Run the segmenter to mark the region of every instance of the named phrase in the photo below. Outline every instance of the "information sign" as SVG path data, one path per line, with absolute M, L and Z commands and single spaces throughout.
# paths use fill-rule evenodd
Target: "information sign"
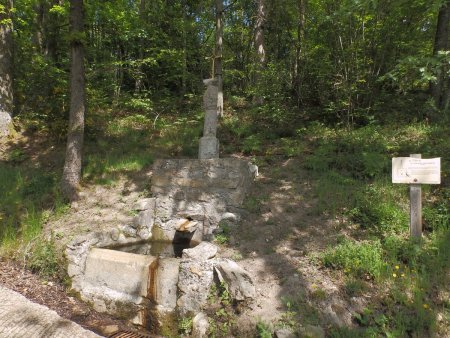
M 400 157 L 396 158 L 392 158 L 392 183 L 417 184 L 441 184 L 440 165 L 440 158 L 426 159 L 407 157 Z

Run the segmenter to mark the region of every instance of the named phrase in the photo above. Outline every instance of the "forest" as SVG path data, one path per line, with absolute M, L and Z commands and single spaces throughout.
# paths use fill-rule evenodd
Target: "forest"
M 222 308 L 211 313 L 210 337 L 276 337 L 277 329 L 286 327 L 299 336 L 360 337 L 444 337 L 450 334 L 450 167 L 450 0 L 0 0 L 0 261 L 18 262 L 44 280 L 68 286 L 60 240 L 67 235 L 57 227 L 83 209 L 91 216 L 99 212 L 102 203 L 87 205 L 87 196 L 100 189 L 127 198 L 123 184 L 141 182 L 156 158 L 196 158 L 205 114 L 202 104 L 203 79 L 218 78 L 223 99 L 219 120 L 220 157 L 240 157 L 257 164 L 261 174 L 245 203 L 247 224 L 224 228 L 214 241 L 244 263 L 257 255 L 265 258 L 269 273 L 287 283 L 288 275 L 303 275 L 307 291 L 293 295 L 282 289 L 274 301 L 280 304 L 272 317 L 261 314 L 247 331 L 239 331 L 239 311 L 221 295 Z M 424 158 L 441 158 L 441 185 L 423 185 L 423 235 L 419 242 L 409 239 L 409 186 L 391 183 L 391 158 L 419 154 Z M 326 280 L 337 288 L 340 300 L 370 299 L 347 323 L 327 321 L 325 304 L 330 295 L 320 285 Z M 193 318 L 179 318 L 179 336 L 190 336 Z M 275 255 L 283 256 L 284 271 L 276 270 Z M 295 250 L 299 256 L 298 266 L 288 260 Z M 295 236 L 304 230 L 310 240 Z M 144 196 L 149 185 L 141 184 Z M 279 251 L 284 247 L 290 246 L 289 253 Z M 287 181 L 292 187 L 283 192 Z

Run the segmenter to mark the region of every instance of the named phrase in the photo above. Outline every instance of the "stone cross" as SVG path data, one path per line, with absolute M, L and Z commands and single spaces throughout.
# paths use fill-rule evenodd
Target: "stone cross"
M 208 159 L 219 158 L 219 142 L 216 136 L 218 121 L 218 106 L 219 84 L 218 79 L 207 79 L 203 81 L 207 88 L 203 96 L 203 103 L 205 111 L 205 117 L 203 135 L 200 139 L 199 150 L 199 159 Z

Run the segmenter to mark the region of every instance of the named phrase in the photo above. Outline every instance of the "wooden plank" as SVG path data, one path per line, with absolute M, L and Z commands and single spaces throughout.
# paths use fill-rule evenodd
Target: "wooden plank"
M 421 184 L 411 184 L 410 187 L 410 234 L 411 238 L 420 239 L 422 235 L 422 201 Z M 413 158 L 421 158 L 421 154 L 411 154 L 410 157 Z

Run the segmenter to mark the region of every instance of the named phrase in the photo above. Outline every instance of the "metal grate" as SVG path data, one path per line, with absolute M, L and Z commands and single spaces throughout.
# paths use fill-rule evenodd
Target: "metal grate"
M 134 331 L 119 331 L 109 336 L 109 338 L 158 338 L 161 336 L 154 335 L 149 333 Z

